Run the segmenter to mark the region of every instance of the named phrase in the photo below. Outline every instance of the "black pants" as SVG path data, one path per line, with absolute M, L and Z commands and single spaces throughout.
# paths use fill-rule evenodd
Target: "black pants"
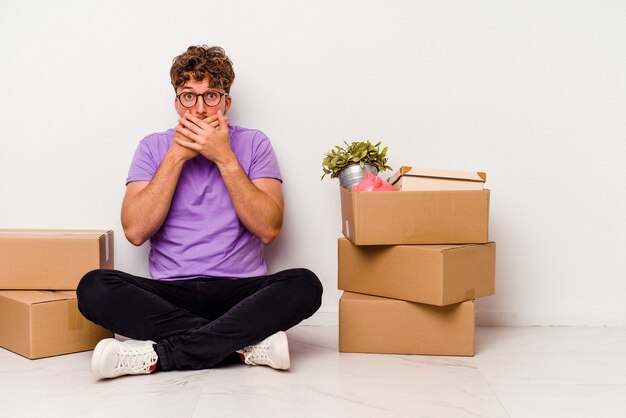
M 281 330 L 287 330 L 315 313 L 321 305 L 322 285 L 315 274 L 305 269 L 290 269 L 270 275 L 243 279 L 209 278 L 204 277 L 185 280 L 159 281 L 135 276 L 116 270 L 95 270 L 88 273 L 81 280 L 77 290 L 79 311 L 89 320 L 120 335 L 140 340 L 152 340 L 156 342 L 155 349 L 159 358 L 159 366 L 162 370 L 181 369 L 203 369 L 212 367 L 231 356 L 237 350 L 260 341 Z

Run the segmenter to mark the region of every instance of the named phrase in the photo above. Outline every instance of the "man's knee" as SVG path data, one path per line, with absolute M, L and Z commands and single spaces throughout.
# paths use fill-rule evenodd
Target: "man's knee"
M 293 275 L 296 279 L 294 284 L 296 285 L 298 292 L 301 296 L 302 302 L 311 307 L 313 314 L 321 305 L 323 287 L 317 275 L 311 271 L 305 268 L 293 269 Z
M 317 297 L 321 298 L 323 291 L 323 287 L 319 279 L 316 274 L 309 270 L 302 267 L 301 273 L 304 278 L 306 284 L 309 288 L 311 293 Z
M 107 270 L 97 269 L 85 274 L 80 281 L 76 290 L 78 302 L 78 307 L 83 315 L 87 316 L 86 307 L 92 306 L 102 299 L 102 286 Z
M 97 269 L 89 272 L 84 275 L 81 279 L 77 287 L 77 296 L 79 300 L 90 296 L 99 285 L 103 274 L 103 270 Z

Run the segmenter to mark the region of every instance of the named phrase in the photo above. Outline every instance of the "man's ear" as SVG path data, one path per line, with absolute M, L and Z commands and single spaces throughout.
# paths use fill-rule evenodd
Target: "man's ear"
M 231 106 L 232 100 L 230 95 L 228 95 L 227 97 L 226 95 L 225 105 L 225 109 L 223 113 L 226 114 Z

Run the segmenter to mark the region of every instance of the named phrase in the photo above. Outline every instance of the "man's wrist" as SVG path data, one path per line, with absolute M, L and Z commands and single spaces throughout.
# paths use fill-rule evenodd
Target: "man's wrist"
M 174 147 L 171 147 L 166 154 L 164 161 L 167 160 L 167 162 L 173 166 L 177 166 L 181 165 L 182 167 L 187 160 L 193 158 L 188 156 L 184 153 L 178 152 L 177 151 Z
M 233 171 L 240 170 L 241 168 L 238 160 L 234 153 L 231 151 L 218 161 L 216 159 L 215 163 L 222 174 L 223 175 Z

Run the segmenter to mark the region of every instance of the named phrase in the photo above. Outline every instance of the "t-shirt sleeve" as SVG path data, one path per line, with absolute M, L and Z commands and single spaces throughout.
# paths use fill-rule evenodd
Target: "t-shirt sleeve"
M 258 132 L 258 141 L 255 146 L 251 162 L 251 166 L 248 175 L 251 180 L 259 178 L 273 178 L 282 182 L 283 181 L 277 159 L 269 138 L 264 133 Z
M 126 180 L 126 184 L 135 181 L 151 181 L 157 170 L 159 165 L 155 159 L 151 151 L 147 139 L 149 138 L 144 138 L 139 144 L 136 150 L 128 172 L 128 176 Z

